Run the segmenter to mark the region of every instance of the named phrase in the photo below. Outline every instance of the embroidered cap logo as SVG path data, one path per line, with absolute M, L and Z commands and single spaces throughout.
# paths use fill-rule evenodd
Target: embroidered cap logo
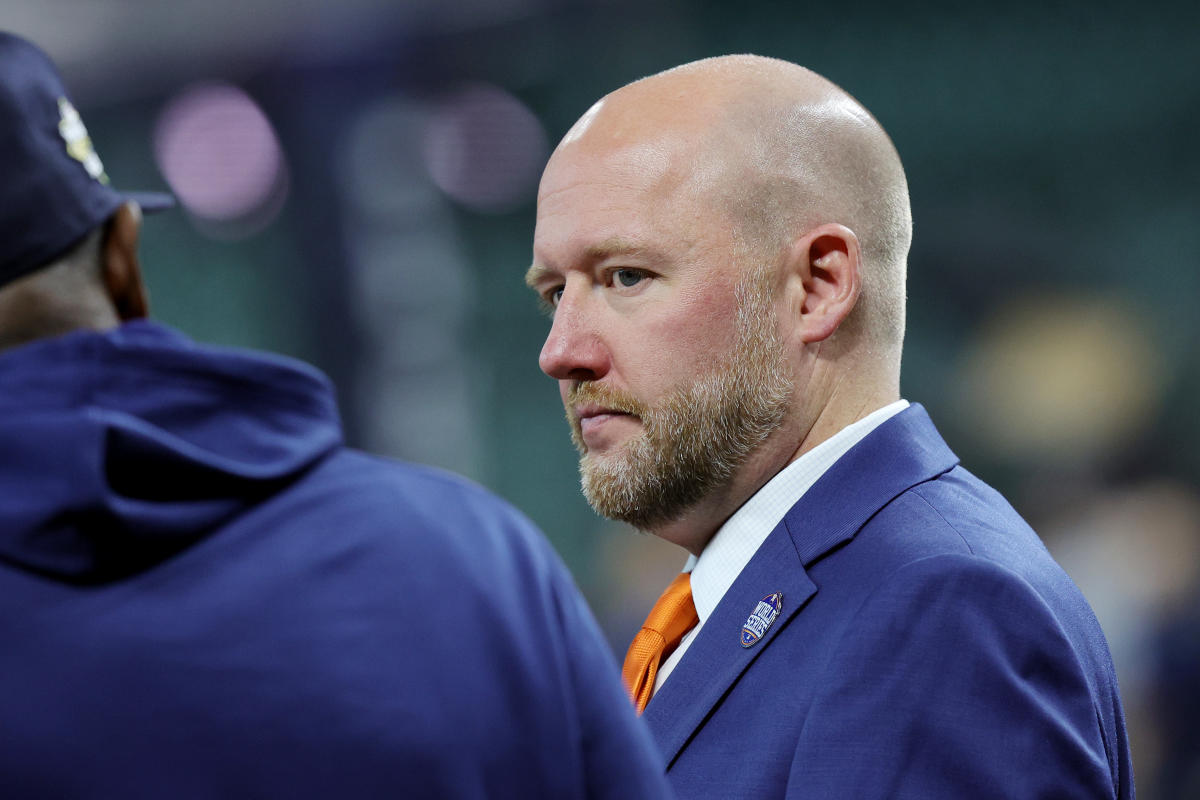
M 109 181 L 100 158 L 94 148 L 87 130 L 77 110 L 65 97 L 59 97 L 58 104 L 60 113 L 59 132 L 66 144 L 67 153 L 74 159 L 81 163 L 90 176 L 101 183 L 107 185 Z

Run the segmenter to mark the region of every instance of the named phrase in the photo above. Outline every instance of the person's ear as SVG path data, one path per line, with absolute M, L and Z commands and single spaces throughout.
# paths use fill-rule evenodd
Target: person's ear
M 816 227 L 794 242 L 788 255 L 787 272 L 787 297 L 794 331 L 804 343 L 823 341 L 833 334 L 857 303 L 861 290 L 861 273 L 862 261 L 859 241 L 851 229 L 836 223 L 827 223 Z
M 139 206 L 133 202 L 127 202 L 118 209 L 107 223 L 101 251 L 102 274 L 105 288 L 121 321 L 145 317 L 148 313 L 147 293 L 141 274 L 138 252 L 142 216 Z

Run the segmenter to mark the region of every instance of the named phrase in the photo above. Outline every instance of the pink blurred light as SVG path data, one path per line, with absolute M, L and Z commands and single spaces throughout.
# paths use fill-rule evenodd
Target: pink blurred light
M 540 121 L 521 101 L 502 89 L 488 85 L 472 85 L 455 92 L 433 109 L 424 138 L 426 164 L 433 181 L 443 192 L 464 205 L 481 211 L 501 212 L 532 198 L 548 152 L 546 135 Z
M 268 119 L 256 103 L 242 90 L 230 85 L 210 83 L 191 87 L 172 100 L 160 115 L 155 131 L 155 153 L 160 169 L 180 202 L 192 213 L 201 219 L 216 222 L 235 222 L 267 210 L 278 212 L 280 188 L 286 185 L 286 169 L 277 137 Z

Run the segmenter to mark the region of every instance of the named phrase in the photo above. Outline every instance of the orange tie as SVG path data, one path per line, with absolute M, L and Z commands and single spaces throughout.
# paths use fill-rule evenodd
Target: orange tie
M 660 664 L 675 648 L 687 632 L 699 622 L 692 598 L 689 573 L 681 573 L 673 580 L 654 605 L 640 631 L 634 638 L 626 654 L 621 675 L 639 714 L 643 712 L 653 693 L 656 675 Z

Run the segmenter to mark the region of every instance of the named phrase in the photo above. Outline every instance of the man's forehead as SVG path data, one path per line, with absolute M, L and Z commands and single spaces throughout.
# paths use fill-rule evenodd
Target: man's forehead
M 549 205 L 552 214 L 572 200 L 556 195 L 590 185 L 594 196 L 632 192 L 663 201 L 690 201 L 711 194 L 717 183 L 737 172 L 746 155 L 737 140 L 731 141 L 726 120 L 675 98 L 647 105 L 646 100 L 662 93 L 634 92 L 636 84 L 607 97 L 595 105 L 572 127 L 550 159 L 539 187 L 539 216 Z M 678 113 L 667 111 L 674 106 Z
M 647 251 L 665 235 L 671 239 L 672 250 L 684 249 L 699 218 L 716 214 L 711 202 L 715 180 L 726 174 L 721 153 L 712 151 L 712 139 L 694 126 L 663 117 L 660 109 L 642 116 L 630 112 L 638 107 L 611 95 L 590 108 L 564 138 L 550 159 L 539 187 L 534 245 L 535 266 L 529 276 L 543 276 L 564 264 L 583 264 L 618 251 Z
M 597 152 L 582 148 L 570 148 L 556 153 L 544 176 L 539 191 L 534 239 L 535 253 L 571 253 L 580 258 L 584 248 L 610 247 L 617 241 L 642 243 L 664 229 L 677 229 L 680 215 L 693 216 L 695 194 L 683 184 L 692 178 L 683 161 L 658 142 L 644 142 L 605 152 Z
M 568 131 L 559 144 L 560 149 L 584 142 L 609 149 L 633 143 L 674 136 L 684 141 L 693 140 L 698 132 L 710 127 L 721 115 L 721 92 L 698 92 L 692 87 L 676 85 L 680 82 L 649 79 L 628 85 L 606 96 L 591 106 Z
M 670 175 L 674 165 L 673 143 L 662 139 L 596 142 L 591 137 L 563 146 L 556 150 L 546 168 L 539 189 L 539 202 L 564 189 L 591 184 L 598 186 L 610 185 L 618 190 L 648 189 Z

